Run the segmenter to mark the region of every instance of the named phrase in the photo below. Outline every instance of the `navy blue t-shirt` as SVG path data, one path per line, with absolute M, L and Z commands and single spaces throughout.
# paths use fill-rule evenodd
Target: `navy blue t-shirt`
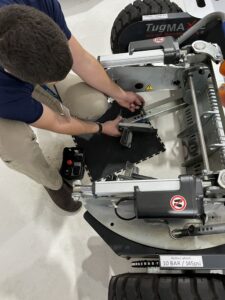
M 34 86 L 19 79 L 7 73 L 0 67 L 0 118 L 2 118 L 26 122 L 27 123 L 32 123 L 38 120 L 41 116 L 43 112 L 43 107 L 41 103 L 32 98 L 32 93 L 34 89 Z M 31 6 L 45 13 L 56 22 L 65 34 L 68 40 L 71 38 L 71 33 L 66 24 L 59 2 L 56 0 L 0 0 L 0 7 L 6 5 L 15 4 L 19 4 Z

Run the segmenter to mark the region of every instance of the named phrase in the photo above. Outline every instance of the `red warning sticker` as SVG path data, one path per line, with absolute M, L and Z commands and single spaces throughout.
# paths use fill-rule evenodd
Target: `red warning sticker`
M 165 38 L 163 37 L 156 37 L 158 38 L 154 38 L 153 41 L 158 44 L 160 44 L 164 42 Z
M 175 195 L 171 198 L 170 203 L 170 205 L 173 210 L 178 211 L 182 211 L 186 209 L 187 203 L 186 199 L 183 196 L 179 195 Z

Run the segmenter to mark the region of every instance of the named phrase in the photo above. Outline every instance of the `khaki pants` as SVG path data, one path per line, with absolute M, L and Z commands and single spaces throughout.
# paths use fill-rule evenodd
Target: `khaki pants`
M 62 179 L 57 169 L 51 167 L 46 160 L 40 148 L 35 135 L 30 126 L 25 123 L 11 120 L 4 119 L 0 118 L 0 157 L 9 167 L 28 176 L 37 182 L 53 190 L 58 190 L 62 185 Z M 58 91 L 62 99 L 63 103 L 70 111 L 71 116 L 75 116 L 87 120 L 95 120 L 105 113 L 108 108 L 107 98 L 101 93 L 82 82 L 77 76 L 69 75 L 64 81 L 57 84 Z M 48 106 L 58 113 L 62 113 L 60 102 L 50 95 L 40 87 L 34 90 L 33 98 Z

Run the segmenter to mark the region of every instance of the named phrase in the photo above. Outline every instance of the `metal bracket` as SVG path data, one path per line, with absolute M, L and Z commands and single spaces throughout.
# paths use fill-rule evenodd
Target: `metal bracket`
M 174 38 L 170 36 L 166 37 L 162 37 L 148 40 L 137 41 L 129 43 L 129 54 L 131 55 L 136 51 L 142 51 L 159 49 L 163 49 L 164 53 L 164 63 L 167 64 L 175 64 L 179 62 L 180 55 L 180 51 L 178 42 L 174 40 Z
M 195 41 L 192 45 L 193 50 L 197 53 L 204 54 L 208 55 L 214 62 L 218 63 L 222 61 L 223 60 L 223 56 L 220 47 L 216 44 L 209 43 L 201 40 L 197 40 L 199 41 Z
M 225 224 L 215 224 L 217 225 L 212 225 L 196 226 L 192 225 L 187 228 L 183 229 L 176 229 L 171 232 L 171 236 L 172 236 L 175 238 L 180 238 L 190 236 L 197 236 L 208 235 L 225 233 Z
M 152 126 L 148 123 L 132 123 L 123 122 L 119 123 L 119 130 L 122 131 L 122 135 L 120 141 L 121 145 L 122 145 L 128 148 L 131 148 L 133 136 L 133 132 L 148 132 L 148 133 L 152 132 L 152 133 L 157 131 L 156 129 L 152 128 Z

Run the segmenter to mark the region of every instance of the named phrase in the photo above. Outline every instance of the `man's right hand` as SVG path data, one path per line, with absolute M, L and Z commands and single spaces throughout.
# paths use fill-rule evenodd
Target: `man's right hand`
M 71 119 L 69 120 L 53 111 L 47 106 L 43 105 L 43 113 L 41 117 L 35 122 L 30 125 L 39 128 L 48 130 L 54 132 L 71 135 L 94 134 L 98 132 L 99 126 L 94 122 L 89 122 L 81 120 L 71 117 Z M 121 135 L 118 129 L 118 125 L 122 119 L 121 115 L 114 120 L 106 122 L 102 124 L 102 133 L 111 136 L 117 137 Z
M 107 135 L 117 137 L 121 136 L 121 132 L 119 131 L 118 126 L 121 121 L 123 118 L 120 116 L 117 117 L 117 118 L 111 121 L 108 121 L 102 124 L 103 128 L 102 133 Z

